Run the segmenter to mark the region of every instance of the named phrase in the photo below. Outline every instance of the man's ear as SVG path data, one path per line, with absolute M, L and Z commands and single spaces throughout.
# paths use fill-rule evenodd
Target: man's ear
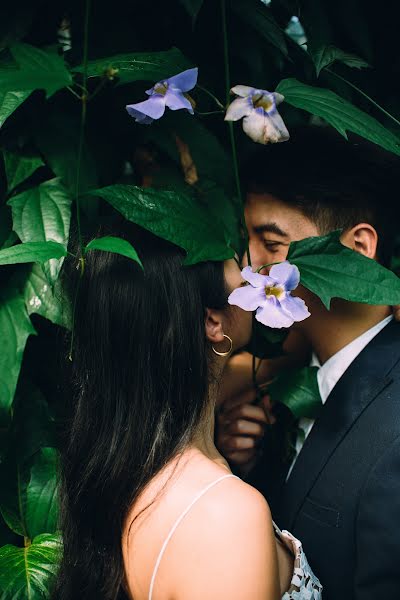
M 222 322 L 222 316 L 221 311 L 216 310 L 207 308 L 206 310 L 205 325 L 206 336 L 208 340 L 214 343 L 220 342 L 224 340 L 224 336 Z
M 374 227 L 367 223 L 359 223 L 351 229 L 344 232 L 341 237 L 341 242 L 348 247 L 371 259 L 377 259 L 377 255 L 378 235 Z

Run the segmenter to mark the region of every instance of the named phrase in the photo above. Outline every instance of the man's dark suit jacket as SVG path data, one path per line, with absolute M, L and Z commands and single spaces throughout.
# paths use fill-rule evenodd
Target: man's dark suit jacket
M 345 372 L 330 394 L 285 484 L 283 475 L 265 469 L 265 463 L 270 457 L 264 457 L 264 479 L 270 478 L 266 496 L 271 501 L 272 513 L 279 526 L 290 531 L 301 540 L 310 565 L 324 587 L 323 600 L 390 600 L 400 598 L 400 324 L 391 321 L 364 349 Z M 279 478 L 282 484 L 279 491 Z

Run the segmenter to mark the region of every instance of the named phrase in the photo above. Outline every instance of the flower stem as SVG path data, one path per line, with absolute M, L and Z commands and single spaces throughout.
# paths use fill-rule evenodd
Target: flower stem
M 246 252 L 248 265 L 251 266 L 251 259 L 250 255 L 248 235 L 246 227 L 244 211 L 244 204 L 242 196 L 239 173 L 237 155 L 236 145 L 233 126 L 233 122 L 228 122 L 233 163 L 235 181 L 237 194 L 241 208 L 241 221 L 246 243 Z M 221 11 L 223 35 L 224 54 L 225 74 L 226 96 L 226 104 L 228 107 L 230 95 L 230 86 L 229 51 L 226 17 L 226 5 L 225 0 L 221 0 Z
M 380 105 L 368 95 L 354 84 L 335 72 L 328 68 L 325 68 L 325 71 L 342 81 L 355 90 L 365 98 L 383 113 L 389 118 L 393 121 L 400 127 L 400 121 L 395 118 L 392 114 L 387 111 Z
M 206 116 L 216 114 L 220 114 L 225 112 L 225 110 L 218 110 L 205 112 L 201 112 L 196 110 L 195 113 L 200 116 Z
M 211 97 L 216 103 L 218 107 L 224 111 L 225 111 L 226 108 L 216 96 L 206 88 L 198 84 L 197 83 L 197 87 Z

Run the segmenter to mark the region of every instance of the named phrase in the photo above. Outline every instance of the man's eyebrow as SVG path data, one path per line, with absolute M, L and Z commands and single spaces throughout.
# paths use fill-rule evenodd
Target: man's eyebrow
M 269 233 L 273 233 L 282 237 L 289 237 L 287 233 L 282 230 L 276 223 L 272 222 L 269 222 L 264 224 L 253 227 L 253 229 L 256 234 Z

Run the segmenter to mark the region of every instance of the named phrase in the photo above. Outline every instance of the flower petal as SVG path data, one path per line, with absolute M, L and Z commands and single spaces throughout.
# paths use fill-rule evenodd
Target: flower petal
M 241 271 L 241 275 L 244 280 L 248 282 L 254 287 L 263 288 L 263 289 L 267 286 L 272 286 L 275 282 L 271 277 L 265 275 L 261 275 L 260 273 L 253 272 L 251 266 L 247 266 Z
M 254 287 L 250 285 L 246 285 L 235 289 L 228 298 L 228 302 L 229 304 L 238 306 L 246 311 L 253 311 L 262 305 L 266 298 L 264 289 L 259 287 Z
M 276 105 L 278 105 L 284 101 L 284 96 L 282 94 L 275 92 L 273 94 L 274 96 Z
M 177 88 L 183 92 L 186 92 L 194 88 L 197 82 L 198 74 L 198 67 L 186 70 L 166 80 L 169 86 L 173 86 Z
M 137 111 L 133 106 L 135 105 L 128 105 L 127 104 L 126 109 L 129 115 L 135 118 L 136 122 L 140 124 L 150 124 L 155 120 L 151 118 L 141 112 Z
M 277 282 L 283 285 L 287 291 L 294 290 L 298 285 L 300 281 L 300 274 L 299 270 L 296 265 L 291 264 L 289 261 L 284 261 L 271 267 L 269 275 Z
M 251 114 L 243 119 L 243 131 L 254 141 L 262 144 L 282 142 L 289 139 L 289 134 L 281 117 L 277 111 L 274 112 L 267 115 L 261 107 L 253 110 Z
M 129 105 L 128 104 L 126 108 L 129 114 L 136 117 L 136 113 L 140 113 L 149 117 L 153 119 L 158 119 L 164 115 L 165 109 L 165 96 L 154 94 L 149 99 L 139 103 Z
M 236 121 L 250 114 L 253 109 L 251 101 L 249 98 L 237 98 L 230 104 L 227 110 L 224 121 Z
M 275 297 L 271 297 L 266 299 L 262 307 L 258 308 L 256 312 L 256 320 L 269 327 L 276 328 L 290 327 L 294 321 L 286 311 L 282 309 L 279 303 Z
M 237 85 L 232 88 L 231 89 L 230 91 L 236 95 L 242 97 L 251 96 L 253 92 L 254 93 L 255 88 L 243 85 Z
M 289 293 L 284 298 L 280 300 L 280 303 L 285 312 L 292 317 L 293 321 L 297 322 L 302 321 L 309 317 L 310 313 L 304 301 L 300 298 L 291 296 Z
M 186 109 L 193 114 L 193 108 L 191 104 L 187 98 L 185 98 L 181 91 L 177 89 L 171 89 L 169 88 L 166 93 L 164 97 L 166 106 L 172 110 Z

